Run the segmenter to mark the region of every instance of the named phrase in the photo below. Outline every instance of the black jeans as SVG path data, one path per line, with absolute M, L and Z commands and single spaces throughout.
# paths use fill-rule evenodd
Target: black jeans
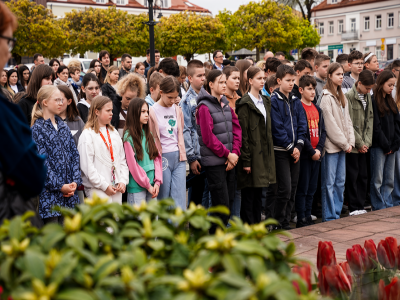
M 277 183 L 269 186 L 267 197 L 267 209 L 271 212 L 273 217 L 284 227 L 289 226 L 291 216 L 291 212 L 295 202 L 295 197 L 299 174 L 300 166 L 300 160 L 296 163 L 294 163 L 294 159 L 287 151 L 278 151 L 274 151 L 275 156 L 276 178 Z
M 241 205 L 240 216 L 244 224 L 245 223 L 252 224 L 256 224 L 261 222 L 262 197 L 262 188 L 252 188 L 243 188 L 241 191 Z
M 186 178 L 186 187 L 187 189 L 191 188 L 192 189 L 190 197 L 189 202 L 193 202 L 197 205 L 200 204 L 201 206 L 202 202 L 202 199 L 205 186 L 206 173 L 202 172 L 198 175 L 193 174 L 191 170 L 189 174 Z
M 368 175 L 367 166 L 369 162 L 367 159 L 367 154 L 357 153 L 346 153 L 346 176 L 345 189 L 346 199 L 349 205 L 349 211 L 352 212 L 358 210 L 364 210 L 364 205 L 367 197 L 368 187 Z
M 226 165 L 219 165 L 217 166 L 209 166 L 205 167 L 205 170 L 212 202 L 212 206 L 216 206 L 221 205 L 225 206 L 229 209 L 234 200 L 235 192 L 235 168 L 227 172 L 226 169 Z M 214 214 L 222 220 L 225 225 L 227 225 L 229 220 L 229 215 L 221 214 Z M 214 234 L 217 227 L 217 224 L 213 224 L 210 229 L 210 234 Z
M 317 189 L 319 172 L 321 162 L 312 160 L 311 158 L 301 160 L 298 183 L 295 199 L 295 207 L 297 215 L 298 220 L 300 220 L 311 216 L 311 213 L 313 201 L 313 197 Z

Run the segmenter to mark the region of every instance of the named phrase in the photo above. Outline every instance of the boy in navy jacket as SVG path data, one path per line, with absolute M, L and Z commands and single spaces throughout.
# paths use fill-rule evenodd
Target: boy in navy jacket
M 307 134 L 307 119 L 300 100 L 291 93 L 295 82 L 295 71 L 290 66 L 284 65 L 280 65 L 277 70 L 276 77 L 280 87 L 274 91 L 271 97 L 271 119 L 275 158 L 277 183 L 268 187 L 268 201 L 273 201 L 271 215 L 281 224 L 273 229 L 291 229 L 289 224 L 291 215 L 291 211 L 294 205 L 300 167 L 300 154 L 304 146 Z
M 312 102 L 315 96 L 315 90 L 317 83 L 314 77 L 307 75 L 303 75 L 299 81 L 299 91 L 302 96 L 301 101 L 303 108 L 307 118 L 307 129 L 306 138 L 304 141 L 304 146 L 301 153 L 300 173 L 298 183 L 295 201 L 295 208 L 297 215 L 297 221 L 296 228 L 314 224 L 312 220 L 311 213 L 313 201 L 313 197 L 317 189 L 319 171 L 321 160 L 321 155 L 324 147 L 326 136 L 326 132 L 323 119 L 322 110 Z

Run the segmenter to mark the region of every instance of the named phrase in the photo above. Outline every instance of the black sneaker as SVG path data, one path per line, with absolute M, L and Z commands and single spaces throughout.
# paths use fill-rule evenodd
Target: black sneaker
M 307 225 L 314 225 L 315 223 L 312 219 L 311 215 L 310 217 L 309 215 L 307 218 L 306 216 L 306 221 Z
M 306 219 L 304 217 L 303 219 L 297 220 L 296 227 L 297 228 L 301 228 L 309 225 Z
M 282 228 L 282 227 L 278 225 L 269 225 L 268 227 L 268 231 L 271 232 L 275 231 L 283 229 Z
M 284 230 L 291 230 L 292 228 L 289 224 L 287 225 L 283 225 L 282 228 Z

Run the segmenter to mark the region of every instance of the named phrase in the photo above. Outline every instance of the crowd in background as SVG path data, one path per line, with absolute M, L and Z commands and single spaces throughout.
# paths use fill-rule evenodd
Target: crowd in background
M 380 70 L 376 55 L 355 50 L 348 54 L 340 54 L 333 63 L 330 57 L 308 48 L 301 51 L 301 59 L 296 62 L 287 61 L 283 52 L 266 52 L 263 61 L 255 62 L 252 57 L 230 62 L 219 49 L 213 53 L 213 63 L 190 60 L 187 67 L 181 66 L 172 58 L 160 59 L 160 52 L 156 49 L 155 66 L 150 67 L 150 49 L 145 61 L 132 66 L 132 56 L 127 54 L 122 55 L 120 68 L 111 64 L 109 51 L 103 50 L 91 63 L 85 74 L 79 60 L 71 59 L 67 65 L 55 58 L 46 64 L 42 54 L 35 54 L 32 70 L 22 64 L 0 74 L 2 113 L 15 116 L 13 123 L 5 122 L 5 132 L 15 140 L 20 138 L 14 124 L 23 126 L 25 140 L 28 132 L 35 144 L 20 146 L 12 156 L 1 154 L 1 173 L 20 188 L 32 185 L 27 181 L 43 178 L 25 197 L 31 198 L 37 195 L 36 208 L 43 222 L 63 222 L 59 212 L 53 210 L 54 206 L 72 207 L 95 193 L 108 196 L 112 202 L 140 205 L 142 200 L 172 198 L 183 211 L 191 201 L 206 207 L 224 205 L 230 209 L 232 216 L 218 215 L 226 225 L 233 215 L 250 224 L 258 223 L 264 218 L 274 218 L 280 223 L 270 229 L 291 229 L 290 221 L 296 222 L 296 228 L 311 225 L 318 216 L 324 221 L 339 219 L 346 205 L 350 216 L 366 213 L 366 205 L 376 210 L 400 204 L 400 75 L 400 60 L 396 60 L 384 70 Z M 45 168 L 33 169 L 22 177 L 10 171 L 8 159 L 16 159 L 19 153 L 31 155 L 30 164 L 44 164 Z M 12 32 L 16 26 L 12 14 L 0 28 L 1 36 L 10 36 L 7 42 L 8 49 L 13 45 Z

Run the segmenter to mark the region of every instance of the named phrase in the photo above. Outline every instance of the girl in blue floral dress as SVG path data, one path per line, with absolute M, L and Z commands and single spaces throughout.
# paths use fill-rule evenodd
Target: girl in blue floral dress
M 47 85 L 40 88 L 37 98 L 37 103 L 34 105 L 32 113 L 32 133 L 33 139 L 36 143 L 39 154 L 46 156 L 47 175 L 44 189 L 40 195 L 39 202 L 39 213 L 44 223 L 55 222 L 62 223 L 61 214 L 52 210 L 52 206 L 59 206 L 72 208 L 80 201 L 75 189 L 82 184 L 79 162 L 79 154 L 71 133 L 69 128 L 58 115 L 62 108 L 63 98 L 61 93 L 56 86 Z

